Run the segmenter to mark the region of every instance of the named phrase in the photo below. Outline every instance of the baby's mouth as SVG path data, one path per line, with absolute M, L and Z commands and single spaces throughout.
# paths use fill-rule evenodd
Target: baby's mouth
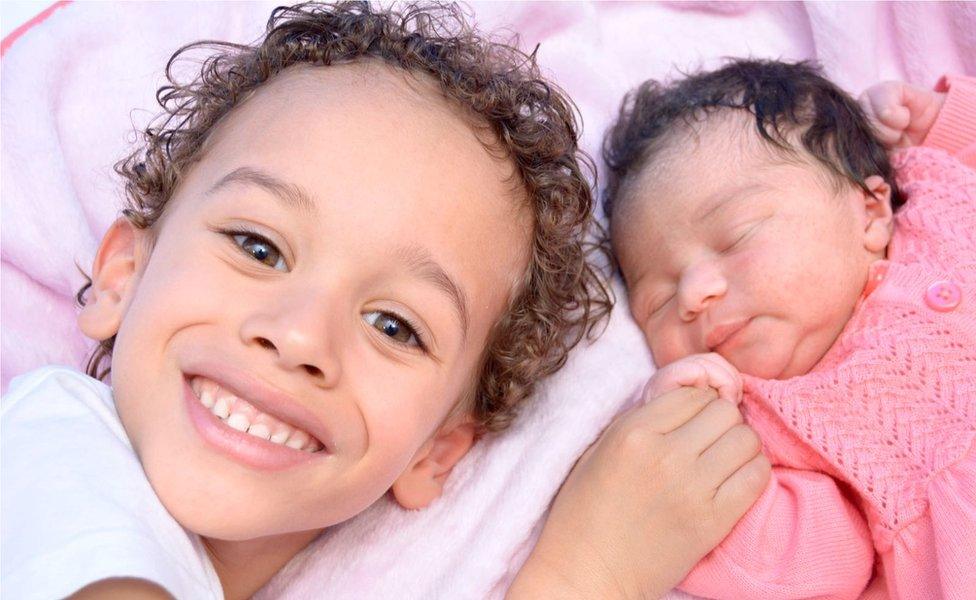
M 262 412 L 245 400 L 222 388 L 215 382 L 200 376 L 195 376 L 190 379 L 190 387 L 201 404 L 226 425 L 234 429 L 282 446 L 310 453 L 322 451 L 325 447 L 320 441 L 305 431 L 283 422 L 272 416 Z

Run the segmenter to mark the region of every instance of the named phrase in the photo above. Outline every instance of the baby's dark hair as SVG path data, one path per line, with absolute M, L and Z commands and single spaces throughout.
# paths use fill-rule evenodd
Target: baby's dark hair
M 609 219 L 630 183 L 665 150 L 677 125 L 689 125 L 707 118 L 718 111 L 729 109 L 746 111 L 753 116 L 757 134 L 775 150 L 796 158 L 797 149 L 791 139 L 799 139 L 803 150 L 821 164 L 837 183 L 855 185 L 870 193 L 864 179 L 874 175 L 882 176 L 892 189 L 891 200 L 893 210 L 905 203 L 895 184 L 892 168 L 883 145 L 878 139 L 868 119 L 854 98 L 824 77 L 818 65 L 807 61 L 792 63 L 770 60 L 734 59 L 716 71 L 696 73 L 666 85 L 651 80 L 643 83 L 625 96 L 617 119 L 604 138 L 603 155 L 609 171 L 604 194 L 604 211 Z
M 493 41 L 476 32 L 459 6 L 427 3 L 376 7 L 367 2 L 307 3 L 273 10 L 263 37 L 253 45 L 201 41 L 181 48 L 171 58 L 166 69 L 168 84 L 156 92 L 163 112 L 140 133 L 138 147 L 115 167 L 125 184 L 126 207 L 123 213 L 136 228 L 149 229 L 156 223 L 188 169 L 201 157 L 202 148 L 216 124 L 248 95 L 286 67 L 299 64 L 325 66 L 372 59 L 435 80 L 442 93 L 494 134 L 495 145 L 515 166 L 534 220 L 529 267 L 508 308 L 492 331 L 483 357 L 471 410 L 479 426 L 485 431 L 498 431 L 509 425 L 522 401 L 532 393 L 538 381 L 563 366 L 571 349 L 594 331 L 612 307 L 612 295 L 592 258 L 605 250 L 594 230 L 593 197 L 586 175 L 594 171 L 592 162 L 579 148 L 578 110 L 560 89 L 542 77 L 534 57 L 519 50 L 514 42 Z M 114 337 L 102 342 L 90 356 L 87 372 L 100 379 L 109 373 Z M 210 54 L 189 80 L 176 76 L 174 66 L 199 49 Z M 76 295 L 82 306 L 91 280 Z

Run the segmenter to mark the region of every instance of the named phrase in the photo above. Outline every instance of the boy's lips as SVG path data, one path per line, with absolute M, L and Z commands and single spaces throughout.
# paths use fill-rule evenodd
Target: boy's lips
M 324 424 L 306 407 L 297 399 L 243 370 L 229 364 L 207 361 L 198 361 L 183 367 L 184 385 L 187 394 L 192 396 L 191 416 L 198 428 L 212 425 L 225 430 L 209 441 L 225 442 L 229 439 L 236 439 L 231 446 L 254 446 L 251 450 L 262 450 L 291 457 L 302 462 L 306 459 L 335 453 L 334 438 Z M 191 387 L 191 382 L 198 378 L 211 381 L 225 391 L 253 406 L 256 410 L 269 416 L 292 428 L 306 432 L 321 443 L 322 449 L 313 453 L 298 450 L 233 429 L 214 415 L 209 408 L 203 406 L 198 395 Z M 253 465 L 272 468 L 278 463 L 274 459 L 268 464 Z M 251 463 L 256 461 L 244 460 Z
M 729 341 L 738 333 L 748 325 L 751 319 L 740 319 L 714 327 L 708 334 L 705 340 L 705 344 L 709 352 L 714 351 L 719 347 Z

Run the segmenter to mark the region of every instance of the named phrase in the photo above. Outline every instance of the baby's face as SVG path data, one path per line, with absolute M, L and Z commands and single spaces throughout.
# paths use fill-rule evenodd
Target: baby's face
M 631 312 L 644 333 L 657 365 L 664 365 L 691 354 L 717 352 L 744 373 L 766 378 L 786 378 L 808 372 L 829 349 L 847 322 L 864 287 L 870 262 L 883 255 L 867 241 L 863 191 L 850 187 L 839 193 L 819 168 L 800 161 L 789 164 L 761 144 L 750 123 L 738 117 L 712 118 L 703 126 L 698 139 L 687 137 L 651 172 L 641 174 L 613 220 L 614 244 L 627 285 Z
M 526 268 L 532 221 L 513 189 L 512 165 L 489 154 L 464 118 L 430 85 L 373 63 L 323 68 L 296 68 L 278 76 L 232 112 L 217 128 L 202 160 L 190 169 L 162 217 L 153 251 L 139 260 L 113 353 L 113 387 L 120 416 L 158 496 L 182 525 L 204 536 L 235 540 L 323 528 L 355 515 L 384 494 L 474 385 L 487 337 Z

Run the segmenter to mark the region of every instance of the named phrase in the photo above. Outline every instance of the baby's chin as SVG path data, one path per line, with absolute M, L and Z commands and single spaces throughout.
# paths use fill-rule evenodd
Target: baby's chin
M 803 349 L 794 347 L 790 344 L 780 343 L 741 349 L 724 357 L 743 374 L 761 379 L 778 380 L 783 380 L 802 375 L 810 372 L 822 356 L 824 352 L 818 353 L 813 357 Z

